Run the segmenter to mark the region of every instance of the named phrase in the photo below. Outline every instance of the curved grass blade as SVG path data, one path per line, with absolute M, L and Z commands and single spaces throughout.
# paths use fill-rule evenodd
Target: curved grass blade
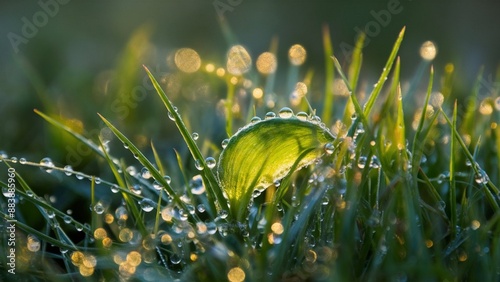
M 201 172 L 203 178 L 207 180 L 207 196 L 216 201 L 222 210 L 227 210 L 228 208 L 227 203 L 219 187 L 216 179 L 210 168 L 206 164 L 205 159 L 199 149 L 185 125 L 179 113 L 175 109 L 175 108 L 157 81 L 147 67 L 143 66 L 153 84 L 158 94 L 172 117 L 182 136 L 192 156 L 203 168 Z
M 83 143 L 99 155 L 104 158 L 105 158 L 105 156 L 102 149 L 94 143 L 87 138 L 78 133 L 74 131 L 69 127 L 63 124 L 51 117 L 47 115 L 36 109 L 34 109 L 34 112 L 39 115 L 48 122 L 53 125 L 67 132 L 74 137 Z
M 220 184 L 228 196 L 231 213 L 237 220 L 243 220 L 248 204 L 255 190 L 262 192 L 276 181 L 287 175 L 298 160 L 297 170 L 312 163 L 323 154 L 325 144 L 332 142 L 336 139 L 327 131 L 318 125 L 308 121 L 302 121 L 295 117 L 287 118 L 272 118 L 251 124 L 238 131 L 229 141 L 227 146 L 220 155 L 217 170 Z

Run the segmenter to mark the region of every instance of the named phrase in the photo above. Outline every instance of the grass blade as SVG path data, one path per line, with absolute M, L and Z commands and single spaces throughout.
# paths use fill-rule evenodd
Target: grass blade
M 212 198 L 217 202 L 217 206 L 224 210 L 228 210 L 227 202 L 224 197 L 215 177 L 211 170 L 207 165 L 204 158 L 199 149 L 185 125 L 181 117 L 157 81 L 147 67 L 143 66 L 153 84 L 157 92 L 170 114 L 173 118 L 175 123 L 195 161 L 199 163 L 201 167 L 203 167 L 201 171 L 203 176 L 207 181 L 207 190 L 209 199 Z

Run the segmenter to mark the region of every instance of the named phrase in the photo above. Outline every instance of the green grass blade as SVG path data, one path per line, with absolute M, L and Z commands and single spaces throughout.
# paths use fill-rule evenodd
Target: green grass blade
M 192 136 L 189 132 L 179 114 L 157 81 L 147 67 L 143 66 L 153 84 L 157 92 L 170 114 L 174 119 L 174 121 L 191 153 L 191 154 L 195 161 L 200 163 L 199 164 L 204 168 L 200 171 L 207 180 L 206 186 L 208 194 L 207 195 L 210 199 L 212 198 L 216 201 L 218 206 L 223 210 L 228 210 L 227 202 L 224 197 L 219 187 L 216 179 L 210 168 L 206 164 L 205 160 Z
M 334 92 L 333 94 L 334 82 L 334 65 L 331 59 L 333 55 L 333 51 L 332 44 L 330 36 L 330 32 L 328 26 L 324 24 L 323 29 L 323 46 L 324 50 L 325 72 L 325 88 L 323 106 L 324 106 L 323 110 L 322 119 L 325 124 L 331 124 L 331 117 L 332 119 Z
M 36 109 L 34 109 L 34 112 L 39 115 L 48 122 L 54 126 L 65 131 L 83 143 L 99 155 L 104 158 L 105 157 L 102 149 L 94 143 L 87 138 L 78 133 L 74 131 L 69 127 L 65 125 Z
M 457 220 L 456 201 L 456 183 L 455 176 L 456 156 L 455 151 L 456 143 L 455 138 L 451 138 L 450 147 L 450 161 L 449 165 L 450 175 L 450 186 L 449 190 L 450 204 L 451 226 L 451 235 L 454 240 L 456 234 L 456 230 L 455 226 L 457 226 L 458 218 Z M 452 131 L 456 131 L 457 111 L 457 101 L 455 101 L 453 114 L 452 127 Z
M 415 133 L 412 146 L 412 165 L 413 175 L 416 176 L 418 172 L 423 153 L 423 146 L 417 149 L 417 144 L 423 144 L 426 136 L 425 134 L 422 138 L 424 140 L 419 140 L 421 137 L 425 120 L 427 113 L 427 106 L 429 103 L 433 85 L 434 73 L 434 69 L 431 65 L 429 81 L 426 94 L 425 100 L 422 109 L 418 126 Z M 430 127 L 432 124 L 430 122 Z
M 405 26 L 401 31 L 395 43 L 381 75 L 369 97 L 364 107 L 364 112 L 365 116 L 369 115 L 374 105 L 377 98 L 380 93 L 395 60 L 400 46 L 404 36 L 405 30 Z
M 457 140 L 461 148 L 465 154 L 468 161 L 472 164 L 472 168 L 476 176 L 477 175 L 481 175 L 484 173 L 477 165 L 473 165 L 476 163 L 474 157 L 467 148 L 467 146 L 461 137 L 457 129 L 452 126 L 452 122 L 441 107 L 440 111 L 448 124 L 452 129 L 452 134 Z M 500 206 L 497 199 L 498 199 L 496 195 L 499 195 L 500 191 L 490 180 L 486 183 L 482 182 L 481 185 L 485 188 L 484 190 L 486 197 L 491 205 L 496 211 L 500 211 Z

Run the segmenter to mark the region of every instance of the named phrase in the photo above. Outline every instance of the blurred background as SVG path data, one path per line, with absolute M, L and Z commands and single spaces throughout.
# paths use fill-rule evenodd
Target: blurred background
M 325 65 L 322 32 L 324 25 L 329 27 L 334 53 L 345 67 L 347 60 L 344 51 L 353 45 L 360 30 L 367 33 L 361 79 L 372 86 L 381 71 L 400 30 L 406 25 L 406 34 L 400 51 L 403 79 L 409 80 L 414 76 L 421 61 L 419 50 L 423 41 L 432 40 L 439 49 L 434 63 L 437 79 L 448 62 L 455 65 L 455 92 L 467 96 L 480 69 L 484 65 L 484 78 L 495 84 L 495 72 L 500 59 L 500 37 L 496 29 L 500 24 L 500 1 L 420 1 L 402 0 L 366 1 L 253 1 L 248 0 L 118 1 L 41 0 L 37 1 L 2 1 L 0 12 L 0 122 L 0 149 L 12 156 L 25 157 L 36 160 L 49 155 L 59 167 L 71 162 L 77 169 L 94 171 L 88 167 L 93 157 L 75 140 L 49 125 L 33 112 L 35 108 L 60 120 L 75 130 L 89 135 L 104 134 L 102 123 L 95 113 L 100 112 L 143 147 L 147 147 L 152 139 L 163 152 L 173 153 L 170 148 L 185 150 L 173 124 L 167 118 L 166 112 L 147 80 L 141 64 L 147 65 L 171 91 L 172 98 L 184 115 L 189 117 L 189 126 L 203 138 L 218 144 L 224 137 L 224 118 L 216 113 L 218 101 L 226 96 L 227 86 L 224 80 L 202 71 L 192 74 L 179 73 L 172 61 L 173 54 L 180 48 L 193 48 L 201 58 L 202 69 L 209 63 L 216 67 L 225 66 L 227 50 L 234 44 L 244 45 L 254 63 L 258 55 L 275 47 L 278 66 L 273 90 L 277 96 L 284 95 L 289 74 L 288 49 L 294 44 L 300 44 L 307 50 L 307 61 L 300 67 L 298 78 L 302 80 L 311 69 L 319 82 L 310 88 L 323 94 Z M 259 86 L 259 75 L 253 72 L 255 86 Z M 126 100 L 133 94 L 136 100 Z

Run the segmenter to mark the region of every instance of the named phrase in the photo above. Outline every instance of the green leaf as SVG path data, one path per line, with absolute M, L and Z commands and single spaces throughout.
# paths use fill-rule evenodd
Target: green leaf
M 226 193 L 229 200 L 231 216 L 239 221 L 243 219 L 254 190 L 263 190 L 288 174 L 294 166 L 298 169 L 310 164 L 323 155 L 325 145 L 336 140 L 327 130 L 312 122 L 293 117 L 285 119 L 276 117 L 256 122 L 241 129 L 230 139 L 227 146 L 221 153 L 217 169 L 220 184 Z

